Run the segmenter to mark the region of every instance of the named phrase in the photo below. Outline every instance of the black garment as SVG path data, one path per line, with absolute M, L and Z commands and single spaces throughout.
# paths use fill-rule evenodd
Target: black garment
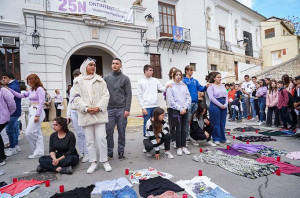
M 260 112 L 259 114 L 260 111 L 258 103 L 258 99 L 254 99 L 254 103 L 256 114 L 256 116 L 257 114 L 260 121 Z
M 177 110 L 173 109 L 173 123 L 176 129 L 176 146 L 177 148 L 186 147 L 186 132 L 188 121 L 188 113 L 184 114 L 185 115 L 180 115 L 180 112 Z
M 40 166 L 48 171 L 55 172 L 58 167 L 62 167 L 75 166 L 79 163 L 79 157 L 75 155 L 69 155 L 62 159 L 57 166 L 54 166 L 52 163 L 53 160 L 52 159 L 50 156 L 43 156 L 39 158 L 39 160 Z M 57 155 L 56 158 L 58 158 Z
M 61 193 L 57 193 L 55 194 L 51 197 L 49 198 L 89 198 L 91 197 L 91 193 L 93 190 L 95 186 L 96 185 L 91 185 L 85 188 L 84 187 L 76 188 L 73 190 Z
M 205 125 L 203 129 L 201 129 L 197 121 L 192 118 L 192 121 L 190 127 L 190 136 L 195 140 L 203 140 L 207 139 L 207 141 L 210 141 L 213 131 L 213 126 L 211 124 L 207 125 Z M 209 138 L 206 138 L 206 134 L 205 136 L 204 131 L 207 131 L 209 134 Z M 207 117 L 202 117 L 205 119 L 207 119 Z
M 293 124 L 290 118 L 289 110 L 288 108 L 283 106 L 280 110 L 279 108 L 280 116 L 281 119 L 283 124 L 283 128 L 287 128 L 287 124 L 291 124 L 289 125 L 293 126 Z
M 276 141 L 278 140 L 274 139 L 269 136 L 239 136 L 235 138 L 241 141 L 246 142 L 248 141 L 251 142 L 267 142 L 272 141 Z
M 3 162 L 4 159 L 6 159 L 6 156 L 4 150 L 4 144 L 1 133 L 0 135 L 0 163 Z M 6 123 L 0 124 L 0 134 L 1 132 L 5 127 L 8 123 L 7 121 Z
M 56 117 L 61 117 L 61 109 L 58 109 L 58 105 L 62 104 L 60 103 L 54 103 L 56 110 Z
M 171 136 L 171 140 L 174 141 L 176 140 L 176 136 L 175 125 L 173 123 L 173 109 L 171 108 L 167 108 L 168 116 L 169 132 L 170 130 Z
M 169 151 L 170 149 L 171 136 L 170 133 L 165 134 L 167 135 L 162 136 L 161 140 L 160 138 L 160 143 L 156 144 L 153 144 L 150 139 L 144 139 L 143 142 L 145 148 L 147 152 L 149 152 L 155 147 L 157 147 L 163 144 L 164 144 L 165 150 Z M 158 152 L 155 153 L 158 154 L 159 154 L 159 150 Z
M 76 148 L 75 149 L 76 144 L 76 140 L 75 136 L 73 132 L 67 132 L 65 137 L 61 139 L 59 138 L 58 137 L 58 132 L 55 132 L 51 134 L 49 142 L 49 153 L 51 152 L 55 152 L 56 154 L 56 156 L 61 157 L 62 155 L 66 156 L 70 155 L 74 155 L 78 156 L 78 154 Z
M 0 188 L 7 185 L 7 183 L 3 181 L 4 182 L 0 182 Z
M 172 191 L 177 192 L 184 191 L 184 189 L 179 186 L 171 181 L 167 179 L 165 179 L 159 176 L 160 177 L 151 178 L 147 180 L 140 180 L 139 183 L 140 183 L 139 187 L 139 191 L 140 195 L 144 198 L 146 198 L 151 195 L 157 196 L 155 195 L 160 195 L 167 191 Z
M 228 109 L 229 117 L 231 120 L 233 113 L 232 107 L 233 103 L 234 102 L 228 102 Z
M 233 129 L 234 131 L 238 131 L 242 132 L 244 130 L 246 131 L 244 132 L 249 131 L 255 132 L 256 130 L 260 131 L 260 129 L 258 128 L 254 128 L 250 126 L 248 127 L 238 127 Z
M 49 109 L 44 109 L 45 115 L 45 119 L 44 120 L 45 122 L 49 122 Z
M 275 126 L 279 126 L 280 125 L 279 116 L 279 111 L 277 106 L 273 106 L 275 107 L 268 107 L 267 116 L 267 123 L 266 121 L 267 126 L 272 125 L 272 117 L 274 111 L 275 117 L 274 124 Z

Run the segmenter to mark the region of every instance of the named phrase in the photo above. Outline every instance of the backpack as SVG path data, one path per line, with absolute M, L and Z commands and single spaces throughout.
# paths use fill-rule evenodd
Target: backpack
M 287 107 L 291 109 L 294 109 L 293 98 L 293 97 L 289 91 L 287 91 L 288 95 L 288 103 Z M 283 91 L 283 89 L 281 92 L 281 93 L 284 98 Z

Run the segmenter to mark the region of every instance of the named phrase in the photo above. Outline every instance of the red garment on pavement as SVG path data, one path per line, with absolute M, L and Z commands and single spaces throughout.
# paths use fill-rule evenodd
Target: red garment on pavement
M 271 163 L 279 167 L 282 173 L 289 174 L 296 173 L 300 173 L 300 167 L 295 166 L 287 163 L 281 162 L 279 162 L 275 159 L 271 157 L 268 157 L 265 156 L 261 157 L 255 160 L 259 161 L 257 162 L 266 163 Z
M 32 179 L 33 180 L 21 180 L 6 186 L 2 188 L 0 188 L 0 192 L 2 193 L 6 193 L 11 195 L 12 196 L 13 196 L 21 192 L 27 188 L 30 187 L 43 183 L 45 181 L 41 181 Z

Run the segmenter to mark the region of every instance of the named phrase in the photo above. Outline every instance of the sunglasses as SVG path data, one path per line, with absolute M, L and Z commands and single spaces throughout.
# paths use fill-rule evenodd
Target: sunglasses
M 87 57 L 86 60 L 88 60 L 92 61 L 96 63 L 96 59 L 90 58 L 92 57 Z

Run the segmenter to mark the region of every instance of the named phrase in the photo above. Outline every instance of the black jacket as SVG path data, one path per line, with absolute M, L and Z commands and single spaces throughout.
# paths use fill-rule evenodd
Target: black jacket
M 194 121 L 193 116 L 191 119 L 190 130 L 190 134 L 192 137 L 194 133 L 195 134 L 197 133 L 200 138 L 201 136 L 201 139 L 206 139 L 206 134 L 205 136 L 204 131 L 202 127 L 201 129 L 197 121 Z M 208 120 L 207 116 L 203 116 L 203 119 L 207 119 Z M 205 124 L 204 127 L 206 126 Z

